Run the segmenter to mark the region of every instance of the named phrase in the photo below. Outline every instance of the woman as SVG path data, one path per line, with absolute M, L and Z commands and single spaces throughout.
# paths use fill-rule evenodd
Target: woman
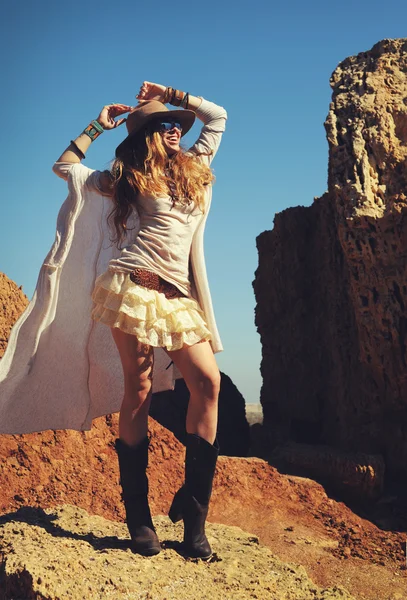
M 92 298 L 94 302 L 92 318 L 110 327 L 121 359 L 125 390 L 119 418 L 119 437 L 116 441 L 126 518 L 134 550 L 147 556 L 160 552 L 160 544 L 154 528 L 148 503 L 148 482 L 146 471 L 148 460 L 148 416 L 151 397 L 155 347 L 163 347 L 182 375 L 190 392 L 186 424 L 187 436 L 184 486 L 175 494 L 168 516 L 175 522 L 184 519 L 184 550 L 190 557 L 209 558 L 212 551 L 205 535 L 205 524 L 219 448 L 216 438 L 217 414 L 220 375 L 211 345 L 212 334 L 203 311 L 194 294 L 190 258 L 191 243 L 208 207 L 208 197 L 213 176 L 209 165 L 219 145 L 226 118 L 225 110 L 201 98 L 151 82 L 144 82 L 137 96 L 139 103 L 135 108 L 120 104 L 105 106 L 97 118 L 64 151 L 52 169 L 65 180 L 73 164 L 81 161 L 92 142 L 105 130 L 110 130 L 126 122 L 129 136 L 116 148 L 116 158 L 110 171 L 94 172 L 87 183 L 98 192 L 111 197 L 113 205 L 109 220 L 113 227 L 115 241 L 119 244 L 125 239 L 127 221 L 135 209 L 141 222 L 134 243 L 123 248 L 119 256 L 109 262 L 108 270 L 97 278 Z M 180 139 L 193 125 L 195 114 L 205 122 L 199 139 L 187 153 L 180 146 Z M 178 110 L 167 110 L 165 102 L 178 106 Z M 129 112 L 128 118 L 114 118 Z

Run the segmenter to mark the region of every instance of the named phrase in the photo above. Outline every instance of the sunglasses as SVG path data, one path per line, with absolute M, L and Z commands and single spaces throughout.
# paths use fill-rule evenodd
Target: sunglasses
M 161 132 L 166 132 L 172 130 L 173 128 L 177 128 L 178 130 L 182 132 L 182 126 L 179 122 L 173 121 L 161 121 L 157 123 L 157 130 Z

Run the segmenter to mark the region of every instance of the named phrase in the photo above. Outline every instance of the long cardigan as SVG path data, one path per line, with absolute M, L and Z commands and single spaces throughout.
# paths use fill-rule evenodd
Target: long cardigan
M 69 193 L 59 212 L 55 241 L 41 268 L 33 298 L 12 329 L 6 351 L 0 363 L 0 434 L 20 434 L 51 429 L 89 430 L 94 418 L 120 410 L 123 393 L 123 374 L 119 356 L 108 326 L 90 320 L 92 304 L 91 295 L 96 277 L 106 270 L 110 259 L 118 255 L 118 251 L 109 240 L 107 216 L 111 209 L 110 199 L 97 193 L 91 183 L 98 173 L 79 163 L 73 165 L 69 172 L 68 183 Z M 212 191 L 209 185 L 206 194 L 206 210 L 193 237 L 190 255 L 192 295 L 199 301 L 212 335 L 211 344 L 214 354 L 223 350 L 214 315 L 205 264 L 203 244 L 204 229 L 211 202 Z M 226 110 L 204 99 L 196 114 L 205 123 L 198 139 L 190 151 L 212 153 L 202 158 L 210 164 L 219 146 L 226 119 Z M 181 375 L 162 348 L 154 348 L 153 392 L 174 388 L 175 379 Z M 131 243 L 138 230 L 138 217 L 135 213 L 126 243 Z

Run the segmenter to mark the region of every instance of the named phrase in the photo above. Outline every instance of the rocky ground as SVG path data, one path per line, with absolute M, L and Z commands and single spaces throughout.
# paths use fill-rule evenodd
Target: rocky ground
M 232 598 L 236 600 L 275 598 L 279 600 L 351 600 L 355 598 L 341 588 L 335 586 L 323 589 L 313 584 L 303 567 L 286 564 L 275 557 L 267 547 L 259 544 L 258 538 L 234 527 L 211 523 L 207 528 L 210 541 L 217 550 L 208 563 L 185 559 L 180 548 L 182 537 L 182 525 L 174 525 L 165 517 L 155 517 L 155 524 L 164 550 L 154 558 L 146 558 L 132 553 L 128 546 L 126 526 L 97 516 L 90 516 L 82 509 L 67 504 L 51 509 L 21 509 L 1 526 L 0 546 L 7 549 L 7 557 L 3 559 L 3 581 L 5 598 L 68 599 L 76 600 L 101 599 L 199 600 Z

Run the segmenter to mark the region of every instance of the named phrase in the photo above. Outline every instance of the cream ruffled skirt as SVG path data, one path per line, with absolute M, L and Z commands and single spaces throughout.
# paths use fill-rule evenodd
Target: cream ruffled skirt
M 206 324 L 204 314 L 195 298 L 180 297 L 168 299 L 163 293 L 146 288 L 131 281 L 130 274 L 118 271 L 108 270 L 96 279 L 95 286 L 92 296 L 94 307 L 91 314 L 92 319 L 112 327 L 116 327 L 126 333 L 135 335 L 141 343 L 157 347 L 164 347 L 168 350 L 179 350 L 184 344 L 191 345 L 206 340 L 211 340 L 211 334 Z

